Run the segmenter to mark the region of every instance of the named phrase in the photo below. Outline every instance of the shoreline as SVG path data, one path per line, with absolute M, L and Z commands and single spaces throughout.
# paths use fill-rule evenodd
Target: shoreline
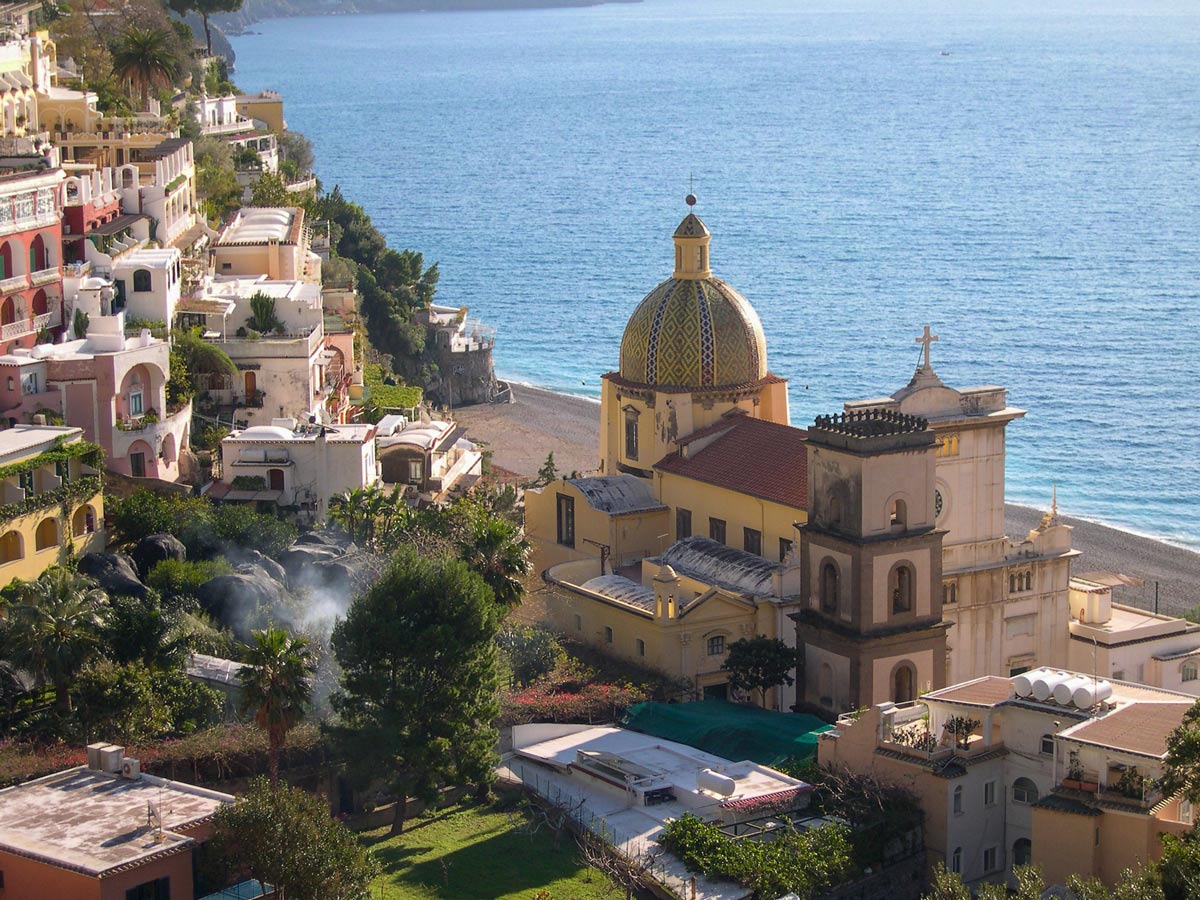
M 491 451 L 493 465 L 531 479 L 551 452 L 560 474 L 585 473 L 596 470 L 598 459 L 599 402 L 591 399 L 511 381 L 514 403 L 465 407 L 453 411 L 457 422 L 466 428 L 468 437 Z M 1163 539 L 1139 534 L 1121 528 L 1064 514 L 1060 520 L 1073 527 L 1072 545 L 1083 554 L 1071 564 L 1074 574 L 1106 569 L 1147 579 L 1141 587 L 1122 588 L 1114 598 L 1117 602 L 1153 610 L 1157 580 L 1160 612 L 1179 615 L 1200 604 L 1200 553 Z M 1045 510 L 1010 503 L 1006 505 L 1006 530 L 1011 538 L 1020 537 L 1037 524 Z

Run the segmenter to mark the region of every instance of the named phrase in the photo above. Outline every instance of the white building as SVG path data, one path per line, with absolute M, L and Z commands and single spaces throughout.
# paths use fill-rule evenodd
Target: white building
M 1068 623 L 1068 587 L 1071 559 L 1080 554 L 1071 548 L 1070 527 L 1059 523 L 1056 510 L 1023 539 L 1010 539 L 1005 533 L 1005 432 L 1008 424 L 1024 416 L 1026 411 L 1008 405 L 1005 387 L 981 386 L 957 390 L 942 383 L 929 361 L 929 346 L 938 339 L 928 330 L 916 341 L 925 345 L 924 358 L 908 385 L 891 396 L 847 403 L 846 410 L 890 409 L 926 419 L 937 437 L 934 508 L 936 528 L 946 530 L 942 542 L 942 616 L 952 627 L 947 637 L 948 683 L 952 684 L 989 674 L 1015 674 L 1039 664 L 1067 665 Z
M 379 480 L 374 441 L 375 429 L 373 425 L 299 426 L 293 418 L 279 418 L 266 425 L 254 426 L 231 434 L 222 440 L 222 470 L 220 480 L 210 491 L 210 496 L 227 501 L 272 502 L 282 507 L 299 507 L 315 524 L 324 521 L 330 498 L 336 494 L 373 485 Z
M 445 498 L 451 491 L 472 486 L 482 476 L 482 455 L 476 445 L 465 437 L 465 430 L 451 421 L 438 420 L 407 422 L 402 416 L 390 415 L 378 422 L 378 440 L 382 479 L 386 484 L 407 486 L 426 500 L 437 501 Z
M 311 233 L 306 223 L 304 209 L 297 207 L 273 208 L 252 208 L 242 208 L 222 231 L 213 249 L 213 271 L 219 276 L 254 276 L 265 275 L 272 279 L 285 280 L 298 280 L 317 285 L 321 285 L 321 259 L 311 248 Z
M 686 745 L 617 727 L 540 723 L 512 727 L 513 751 L 503 759 L 500 776 L 519 781 L 571 815 L 629 859 L 644 861 L 652 853 L 657 859 L 651 875 L 678 896 L 706 900 L 741 900 L 754 892 L 735 883 L 695 876 L 678 860 L 655 843 L 666 821 L 689 813 L 732 830 L 749 822 L 768 831 L 791 822 L 801 831 L 823 826 L 831 820 L 806 814 L 812 788 L 809 784 L 752 761 L 733 762 Z
M 336 354 L 326 348 L 320 286 L 293 280 L 273 280 L 264 275 L 237 277 L 216 277 L 207 279 L 196 296 L 184 299 L 179 308 L 178 327 L 202 327 L 205 337 L 229 355 L 240 371 L 236 383 L 214 385 L 210 391 L 219 402 L 244 404 L 246 421 L 252 425 L 264 425 L 279 417 L 294 417 L 304 422 L 314 416 L 320 421 L 329 421 L 328 406 L 338 406 L 337 394 L 345 388 L 335 374 Z M 271 298 L 280 326 L 268 333 L 254 329 L 252 299 L 260 295 Z

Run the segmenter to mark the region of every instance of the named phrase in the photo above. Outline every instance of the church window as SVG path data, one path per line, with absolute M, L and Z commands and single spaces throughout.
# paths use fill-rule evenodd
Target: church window
M 963 789 L 961 785 L 955 787 L 953 793 L 953 811 L 955 815 L 963 815 Z
M 1031 572 L 1026 572 L 1024 576 L 1024 590 L 1028 591 L 1032 589 L 1032 576 Z
M 1018 576 L 1014 574 L 1009 574 L 1009 593 L 1016 593 L 1019 589 L 1017 583 Z
M 906 613 L 913 611 L 915 579 L 912 567 L 904 563 L 895 565 L 889 574 L 889 592 L 891 597 L 893 614 Z
M 793 544 L 792 540 L 785 538 L 779 538 L 779 561 L 784 563 L 792 550 Z
M 906 511 L 906 502 L 900 498 L 893 501 L 889 514 L 889 523 L 892 528 L 901 530 L 905 528 L 907 516 Z
M 645 643 L 643 639 L 636 639 L 635 643 L 637 656 L 641 657 L 645 657 Z
M 749 528 L 743 528 L 743 548 L 745 552 L 760 556 L 762 551 L 762 535 L 760 531 Z
M 716 635 L 708 638 L 707 643 L 707 655 L 712 656 L 717 656 L 722 655 L 725 651 L 725 637 L 721 635 Z
M 832 526 L 838 526 L 842 524 L 843 507 L 842 498 L 836 494 L 829 499 L 829 524 Z
M 702 246 L 701 245 L 699 253 L 699 268 L 702 270 L 707 268 L 707 248 Z
M 614 643 L 614 633 L 611 627 L 606 626 L 604 629 L 604 637 L 605 643 L 610 644 Z
M 557 494 L 557 542 L 562 545 L 570 547 L 575 547 L 575 525 L 574 498 L 564 494 Z
M 625 440 L 625 457 L 631 460 L 638 460 L 638 411 L 632 408 L 626 408 L 624 412 Z
M 893 702 L 899 704 L 913 702 L 916 698 L 915 684 L 916 680 L 915 670 L 911 663 L 905 662 L 898 666 L 893 675 Z
M 826 559 L 822 564 L 820 571 L 819 593 L 821 610 L 827 613 L 837 613 L 839 605 L 839 571 L 837 565 L 831 560 Z
M 724 544 L 726 540 L 726 524 L 725 520 L 713 517 L 709 517 L 709 538 L 718 543 Z
M 685 508 L 677 508 L 676 513 L 676 540 L 681 540 L 691 536 L 692 532 L 692 514 L 690 510 Z
M 1014 781 L 1012 790 L 1014 802 L 1019 804 L 1030 805 L 1037 802 L 1038 798 L 1038 790 L 1035 783 L 1031 780 L 1022 776 Z
M 937 444 L 936 457 L 944 457 L 957 456 L 959 453 L 959 437 L 956 433 L 949 435 L 942 435 L 937 437 Z
M 943 582 L 943 604 L 948 605 L 957 603 L 957 586 L 955 582 Z
M 696 259 L 697 269 L 704 269 L 704 247 L 698 247 L 696 253 Z
M 682 269 L 682 248 L 677 245 L 675 249 L 676 258 L 675 262 L 675 266 L 677 270 Z
M 1183 664 L 1181 671 L 1181 681 L 1188 682 L 1197 680 L 1198 671 L 1197 662 L 1190 661 Z

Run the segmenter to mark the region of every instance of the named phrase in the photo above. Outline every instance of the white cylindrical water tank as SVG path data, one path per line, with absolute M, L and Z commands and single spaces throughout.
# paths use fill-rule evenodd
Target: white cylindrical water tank
M 1096 682 L 1089 678 L 1086 683 L 1075 691 L 1072 699 L 1075 706 L 1081 709 L 1088 709 L 1109 698 L 1113 693 L 1111 683 L 1101 680 Z
M 697 776 L 697 784 L 699 788 L 727 797 L 732 795 L 736 790 L 736 781 L 732 778 L 706 768 L 700 771 Z
M 1050 699 L 1056 686 L 1071 677 L 1064 673 L 1052 670 L 1042 670 L 1033 678 L 1033 698 L 1039 702 L 1044 702 Z
M 1055 686 L 1053 690 L 1053 698 L 1056 703 L 1065 706 L 1072 705 L 1074 693 L 1076 690 L 1089 684 L 1091 680 L 1086 676 L 1075 676 Z
M 1015 692 L 1018 697 L 1027 697 L 1031 696 L 1033 689 L 1033 673 L 1028 672 L 1018 675 L 1013 681 L 1013 687 Z

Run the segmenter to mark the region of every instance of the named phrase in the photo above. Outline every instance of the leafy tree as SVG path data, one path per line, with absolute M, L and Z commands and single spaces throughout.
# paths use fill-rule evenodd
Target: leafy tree
M 237 872 L 273 886 L 288 900 L 367 900 L 371 883 L 380 870 L 377 862 L 363 850 L 353 833 L 330 816 L 323 799 L 292 786 L 272 787 L 264 779 L 256 779 L 237 803 L 224 806 L 216 813 L 213 836 L 206 848 L 221 873 L 213 876 L 216 883 L 226 884 Z
M 296 196 L 290 193 L 284 180 L 280 175 L 268 172 L 264 172 L 251 186 L 251 193 L 250 206 L 257 207 L 284 207 L 296 205 Z
M 126 545 L 134 543 L 147 535 L 165 532 L 174 535 L 184 544 L 190 560 L 204 560 L 218 555 L 232 547 L 258 551 L 275 557 L 294 541 L 297 533 L 294 526 L 274 516 L 257 512 L 250 507 L 236 504 L 215 506 L 205 498 L 174 494 L 159 495 L 143 488 L 124 498 L 113 496 L 106 505 L 106 516 L 119 543 Z
M 1159 780 L 1159 787 L 1167 797 L 1179 793 L 1194 804 L 1200 803 L 1200 701 L 1196 701 L 1186 712 L 1180 725 L 1172 732 L 1167 741 L 1167 751 L 1164 763 L 1163 774 Z
M 86 733 L 94 736 L 115 737 L 127 744 L 148 740 L 167 734 L 186 734 L 216 723 L 221 719 L 222 697 L 211 688 L 191 681 L 182 669 L 153 669 L 140 662 L 116 663 L 106 661 L 84 672 L 77 684 L 79 721 Z
M 192 380 L 193 390 L 199 390 L 199 376 L 225 376 L 231 378 L 235 377 L 238 371 L 235 363 L 220 347 L 202 338 L 196 329 L 174 332 L 173 355 L 177 354 L 181 358 L 184 369 Z
M 354 542 L 366 545 L 373 545 L 381 538 L 392 535 L 395 529 L 409 521 L 410 508 L 404 499 L 398 485 L 388 494 L 375 486 L 343 492 L 330 498 L 328 512 L 329 519 L 344 529 Z
M 286 741 L 287 732 L 301 720 L 311 700 L 312 680 L 316 666 L 307 638 L 290 635 L 280 627 L 254 632 L 254 642 L 243 658 L 248 667 L 241 672 L 243 693 L 242 702 L 245 711 L 253 711 L 256 724 L 268 734 L 269 750 L 269 782 L 273 788 L 277 783 L 279 753 Z
M 131 25 L 124 33 L 113 55 L 113 71 L 119 77 L 128 81 L 140 96 L 141 110 L 148 110 L 151 88 L 170 87 L 180 75 L 180 61 L 172 45 L 170 35 L 165 31 L 155 28 L 147 28 Z
M 115 662 L 122 664 L 139 663 L 149 668 L 170 669 L 181 665 L 187 650 L 186 634 L 181 631 L 173 617 L 163 610 L 158 597 L 152 592 L 143 597 L 121 596 L 111 598 L 102 634 L 106 655 Z
M 17 666 L 30 672 L 41 682 L 49 681 L 53 686 L 56 706 L 61 713 L 72 712 L 71 686 L 75 677 L 101 650 L 101 635 L 108 598 L 94 581 L 67 568 L 52 566 L 35 581 L 23 583 L 16 590 L 17 602 L 11 607 L 5 637 L 5 657 Z
M 187 365 L 187 357 L 175 347 L 171 347 L 169 361 L 169 376 L 165 388 L 168 408 L 177 409 L 191 399 L 196 392 L 192 377 Z
M 247 327 L 265 334 L 271 333 L 283 327 L 283 323 L 277 316 L 275 299 L 261 292 L 256 292 L 250 299 L 251 316 L 246 319 Z
M 229 13 L 238 11 L 242 6 L 244 0 L 168 0 L 168 5 L 171 10 L 182 16 L 186 16 L 190 12 L 195 12 L 201 17 L 205 34 L 206 56 L 212 57 L 212 48 L 210 16 L 222 13 Z
M 296 176 L 304 175 L 312 172 L 315 160 L 312 142 L 299 132 L 291 131 L 284 131 L 278 138 L 280 150 L 285 162 L 291 166 Z
M 1156 865 L 1158 885 L 1165 900 L 1193 900 L 1200 895 L 1200 838 L 1194 829 L 1181 836 L 1166 834 L 1162 835 L 1163 855 Z
M 555 481 L 559 476 L 559 472 L 556 465 L 553 452 L 550 452 L 539 471 L 531 487 L 543 487 Z
M 378 582 L 352 604 L 346 616 L 334 629 L 331 645 L 342 670 L 341 689 L 332 700 L 340 719 L 331 731 L 353 775 L 361 784 L 385 776 L 401 799 L 396 806 L 393 834 L 402 830 L 409 796 L 433 803 L 443 783 L 472 785 L 482 798 L 491 788 L 497 731 L 492 723 L 499 712 L 496 638 L 500 612 L 485 581 L 459 560 L 422 558 L 406 547 L 399 552 Z
M 754 638 L 738 640 L 729 645 L 726 659 L 721 668 L 730 673 L 730 684 L 740 690 L 755 690 L 759 692 L 761 706 L 766 707 L 766 693 L 771 688 L 783 684 L 790 685 L 794 683 L 793 671 L 797 664 L 797 651 L 781 640 L 760 635 Z
M 177 610 L 194 608 L 200 586 L 215 577 L 232 573 L 234 568 L 225 559 L 201 560 L 182 560 L 166 559 L 154 566 L 145 578 L 145 583 L 162 596 L 162 601 L 168 608 Z
M 199 196 L 204 201 L 206 214 L 211 219 L 222 219 L 240 206 L 243 190 L 238 181 L 231 148 L 228 144 L 212 136 L 203 136 L 194 141 L 194 159 L 196 170 L 196 185 Z
M 522 688 L 553 671 L 566 657 L 565 651 L 556 637 L 546 629 L 529 626 L 507 625 L 497 636 L 497 643 L 509 667 L 514 687 Z
M 1130 870 L 1123 872 L 1119 881 L 1111 890 L 1099 880 L 1070 876 L 1066 885 L 1069 895 L 1079 900 L 1178 900 L 1195 897 L 1195 893 L 1174 895 L 1163 891 L 1159 884 L 1158 864 L 1151 863 L 1136 873 Z M 984 884 L 979 886 L 974 895 L 979 900 L 1040 900 L 1046 888 L 1040 868 L 1032 866 L 1014 866 L 1013 874 L 1017 884 L 1015 892 L 1002 884 Z M 961 875 L 949 871 L 940 862 L 935 869 L 930 891 L 923 896 L 923 900 L 971 900 L 973 893 L 964 884 Z

